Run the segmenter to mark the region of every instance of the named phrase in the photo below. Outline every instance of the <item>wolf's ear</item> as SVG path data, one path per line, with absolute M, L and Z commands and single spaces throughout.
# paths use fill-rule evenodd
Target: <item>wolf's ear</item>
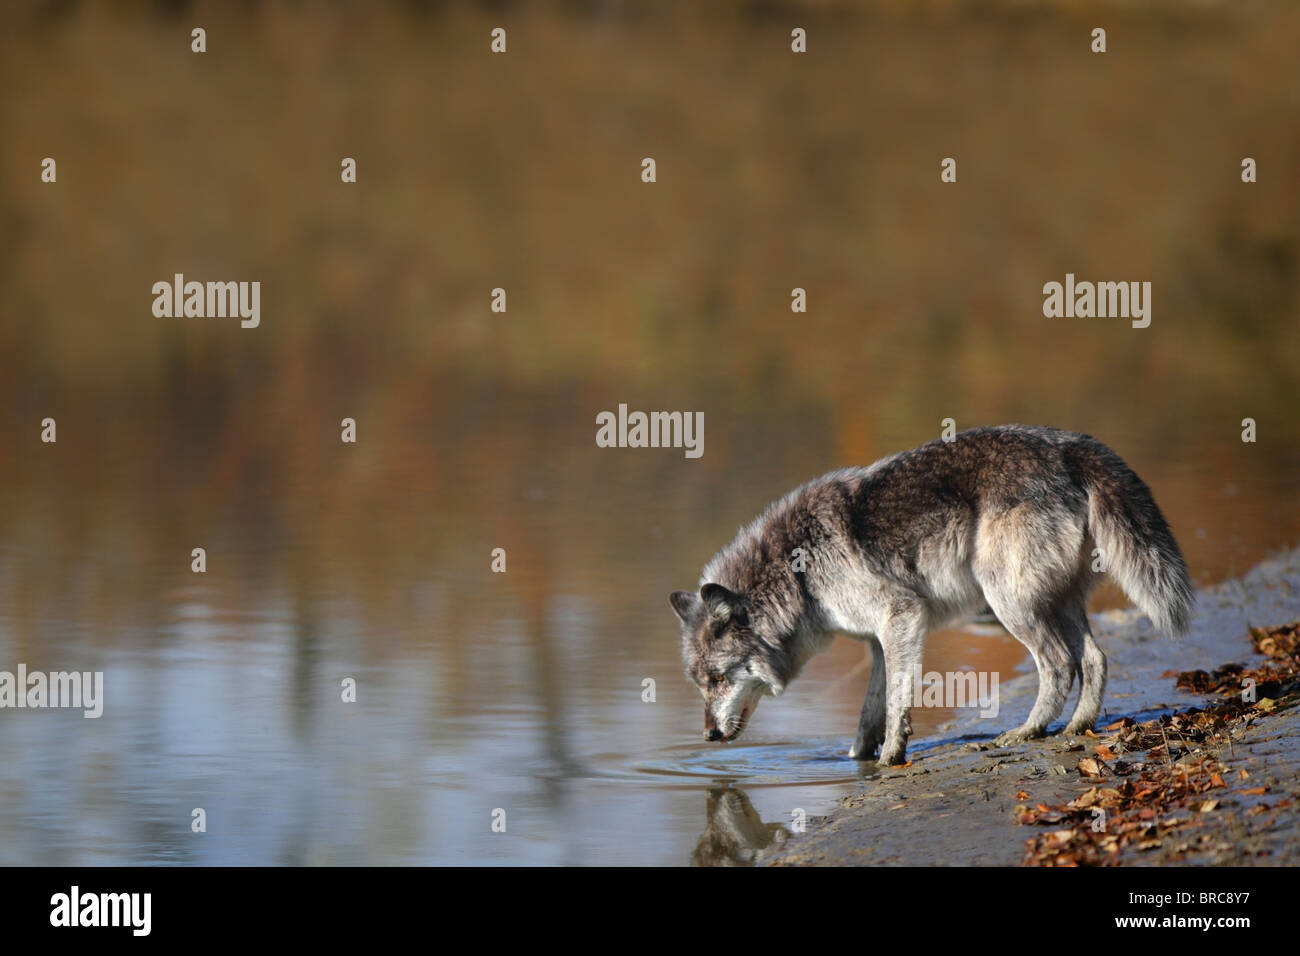
M 726 622 L 734 616 L 739 616 L 743 614 L 743 597 L 716 583 L 707 583 L 701 588 L 700 595 L 712 618 L 720 622 Z
M 689 624 L 698 619 L 702 609 L 702 603 L 699 597 L 693 592 L 679 590 L 671 593 L 669 600 L 675 613 L 684 624 Z

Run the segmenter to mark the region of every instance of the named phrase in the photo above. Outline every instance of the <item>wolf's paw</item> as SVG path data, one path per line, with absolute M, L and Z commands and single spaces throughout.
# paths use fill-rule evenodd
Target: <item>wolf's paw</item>
M 1093 729 L 1094 721 L 1072 721 L 1065 727 L 1065 733 L 1071 735 L 1082 735 Z
M 905 747 L 898 747 L 890 750 L 882 750 L 878 760 L 879 764 L 887 766 L 906 764 Z
M 1023 726 L 1006 732 L 995 738 L 994 745 L 998 747 L 1011 747 L 1024 743 L 1029 740 L 1041 738 L 1046 735 L 1042 729 Z
M 883 734 L 869 735 L 863 739 L 856 740 L 849 750 L 848 754 L 851 759 L 864 760 L 871 760 L 883 743 Z

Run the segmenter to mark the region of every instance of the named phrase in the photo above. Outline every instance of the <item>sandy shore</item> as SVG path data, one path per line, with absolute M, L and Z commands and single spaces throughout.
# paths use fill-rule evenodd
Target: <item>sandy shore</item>
M 1110 677 L 1096 737 L 1057 735 L 1015 748 L 993 748 L 992 737 L 1025 718 L 1037 688 L 1032 672 L 1001 683 L 1001 713 L 990 722 L 971 715 L 948 725 L 937 740 L 913 739 L 909 767 L 883 768 L 830 815 L 814 819 L 765 862 L 775 865 L 1004 865 L 1091 862 L 1125 865 L 1229 864 L 1296 865 L 1300 860 L 1300 707 L 1294 707 L 1295 683 L 1283 681 L 1277 707 L 1240 704 L 1240 694 L 1224 696 L 1179 689 L 1172 672 L 1213 671 L 1230 661 L 1254 668 L 1266 661 L 1249 638 L 1249 628 L 1281 625 L 1300 619 L 1300 548 L 1264 562 L 1242 578 L 1200 591 L 1190 634 L 1173 640 L 1156 634 L 1135 609 L 1093 616 L 1093 629 L 1108 656 Z M 1161 722 L 1159 718 L 1228 701 L 1228 719 L 1202 715 Z M 1215 728 L 1200 739 L 1180 734 L 1197 720 Z M 1148 747 L 1137 746 L 1141 727 L 1105 730 L 1124 720 L 1144 727 Z M 1100 827 L 1093 805 L 1110 808 Z

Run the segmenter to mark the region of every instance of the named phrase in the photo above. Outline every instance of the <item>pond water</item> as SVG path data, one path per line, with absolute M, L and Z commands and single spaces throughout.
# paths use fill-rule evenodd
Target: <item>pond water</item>
M 846 757 L 867 677 L 863 646 L 840 638 L 779 698 L 762 702 L 743 737 L 729 746 L 703 743 L 700 697 L 683 676 L 668 591 L 694 584 L 704 560 L 771 497 L 835 461 L 826 418 L 769 403 L 763 440 L 725 433 L 746 411 L 712 404 L 717 446 L 696 463 L 672 451 L 597 448 L 593 412 L 574 399 L 501 393 L 474 406 L 471 390 L 443 384 L 422 408 L 469 400 L 473 413 L 424 418 L 407 443 L 363 432 L 356 446 L 342 445 L 332 422 L 299 417 L 303 437 L 280 448 L 226 450 L 219 439 L 195 460 L 125 423 L 118 434 L 137 454 L 79 439 L 72 428 L 10 472 L 5 545 L 0 551 L 0 669 L 103 671 L 105 712 L 96 720 L 69 710 L 0 711 L 0 759 L 10 768 L 0 789 L 0 863 L 744 863 L 876 772 Z M 1184 466 L 1142 457 L 1140 439 L 1120 434 L 1178 530 L 1198 582 L 1225 577 L 1264 555 L 1263 543 L 1292 532 L 1287 481 L 1204 454 Z M 1020 646 L 993 627 L 936 633 L 927 645 L 926 669 L 996 671 L 1004 681 L 1026 666 Z M 943 738 L 952 710 L 918 710 L 913 754 Z M 749 451 L 768 440 L 788 450 L 777 460 Z M 1233 483 L 1235 508 L 1204 512 Z M 206 549 L 206 572 L 192 571 L 194 546 Z M 492 572 L 493 549 L 505 548 L 506 571 Z M 1122 596 L 1103 590 L 1094 606 L 1123 604 Z M 205 811 L 206 833 L 190 830 L 195 808 Z M 487 423 L 495 423 L 490 450 L 478 450 Z M 355 681 L 356 702 L 343 701 L 348 679 Z

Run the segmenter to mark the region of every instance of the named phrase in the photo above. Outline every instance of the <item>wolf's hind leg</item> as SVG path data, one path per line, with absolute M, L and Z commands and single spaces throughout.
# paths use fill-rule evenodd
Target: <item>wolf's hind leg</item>
M 1074 628 L 1070 633 L 1072 650 L 1076 650 L 1080 672 L 1080 690 L 1078 702 L 1066 729 L 1068 734 L 1080 734 L 1092 729 L 1101 710 L 1107 675 L 1106 657 L 1090 631 L 1085 610 L 1080 607 L 1071 611 Z
M 1082 644 L 1077 654 L 1071 651 L 1071 630 L 1076 626 L 1063 611 L 1077 603 L 1069 599 L 1080 587 L 1080 564 L 1084 556 L 1086 517 L 1079 503 L 1051 505 L 1035 499 L 1027 499 L 1017 505 L 985 515 L 980 520 L 972 569 L 993 612 L 1015 638 L 1027 647 L 1035 663 L 1039 681 L 1036 701 L 1024 725 L 997 737 L 997 745 L 1004 746 L 1043 736 L 1049 723 L 1061 713 L 1077 670 L 1083 674 Z
M 1073 682 L 1075 670 L 1075 659 L 1063 634 L 1063 628 L 1060 622 L 1050 617 L 1036 615 L 1018 619 L 1012 614 L 1005 615 L 995 606 L 996 611 L 1015 637 L 1026 646 L 1035 662 L 1039 683 L 1036 701 L 1025 723 L 1020 727 L 1002 734 L 994 742 L 999 746 L 1009 746 L 1045 736 L 1047 726 L 1061 713 Z
M 861 712 L 856 738 L 849 752 L 850 758 L 865 760 L 873 758 L 884 741 L 886 712 L 886 668 L 883 650 L 878 639 L 873 635 L 866 640 L 871 652 L 872 662 L 868 686 Z

